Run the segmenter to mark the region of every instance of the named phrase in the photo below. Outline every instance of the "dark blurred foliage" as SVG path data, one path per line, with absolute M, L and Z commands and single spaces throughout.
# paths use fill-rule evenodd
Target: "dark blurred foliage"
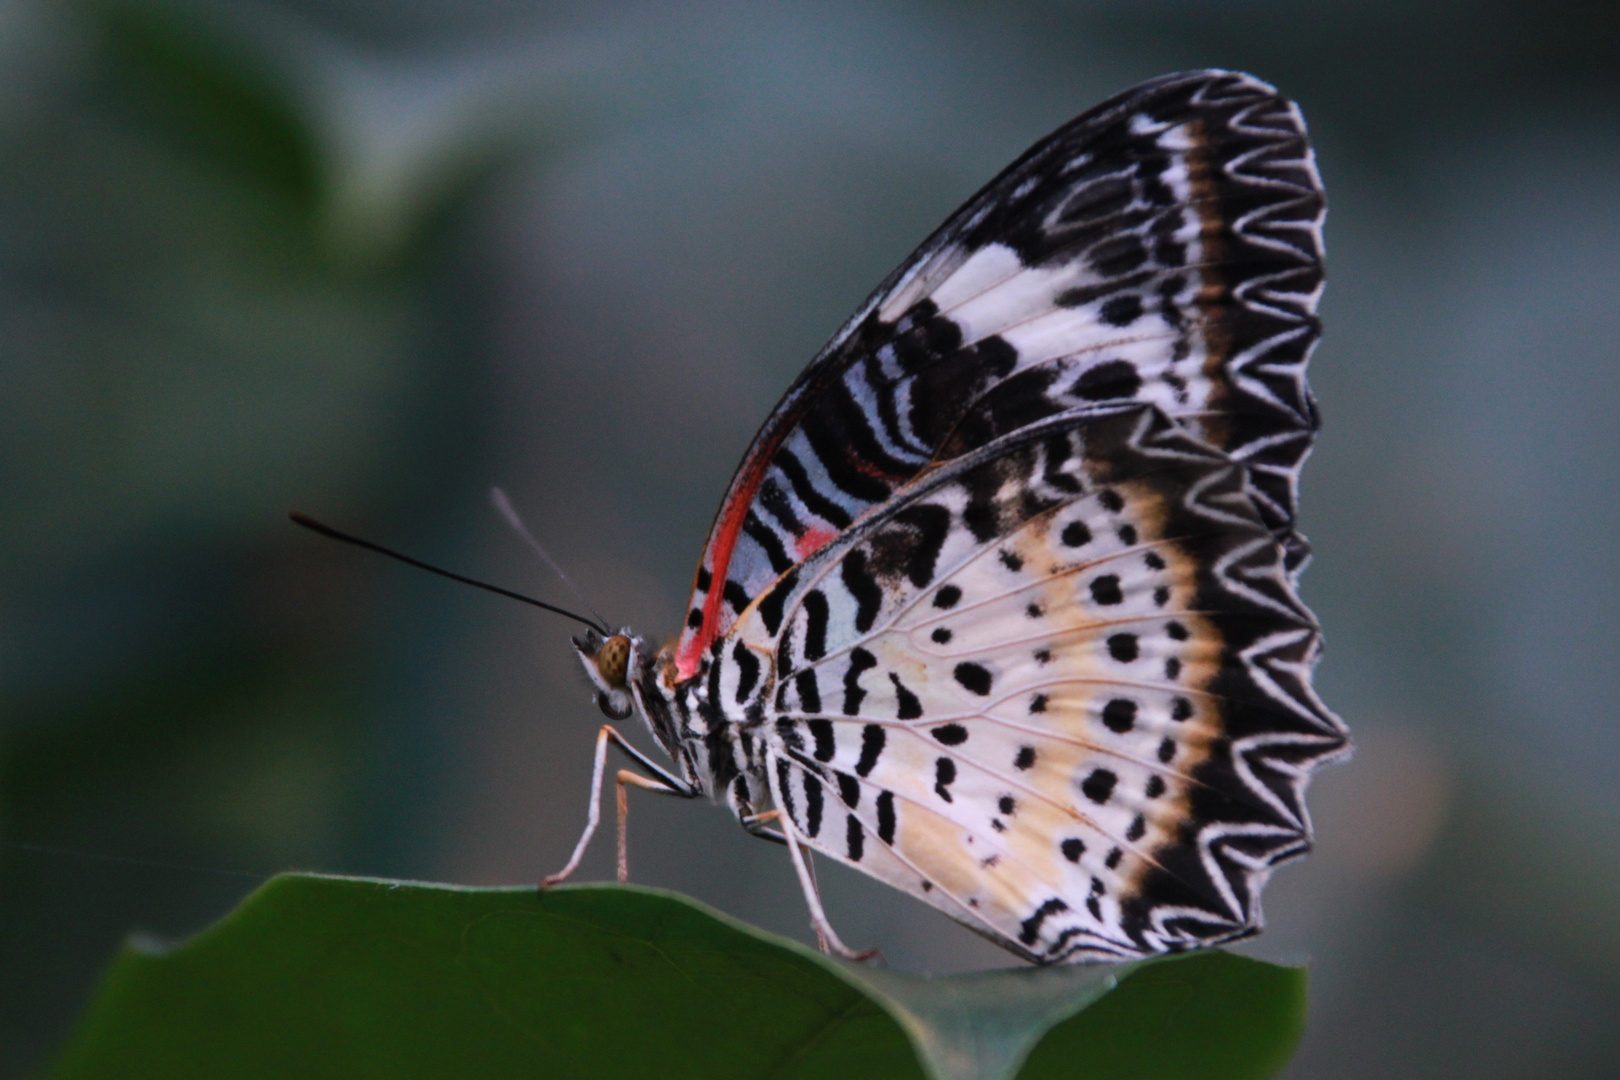
M 476 882 L 527 881 L 562 862 L 581 822 L 594 717 L 556 625 L 295 531 L 284 516 L 294 506 L 425 557 L 555 598 L 559 592 L 485 507 L 486 486 L 503 482 L 602 609 L 655 636 L 674 627 L 699 542 L 731 468 L 777 393 L 866 291 L 961 199 L 1044 130 L 1137 78 L 1199 65 L 1244 68 L 1274 82 L 1305 106 L 1330 191 L 1328 334 L 1313 371 L 1328 426 L 1305 478 L 1305 524 L 1319 551 L 1304 588 L 1330 635 L 1321 690 L 1356 730 L 1361 754 L 1313 789 L 1322 849 L 1273 883 L 1265 951 L 1315 955 L 1313 1028 L 1291 1076 L 1610 1076 L 1620 1071 L 1620 729 L 1605 678 L 1620 662 L 1616 401 L 1620 399 L 1620 8 L 1566 3 L 1203 3 L 584 4 L 405 0 L 69 4 L 13 0 L 0 9 L 0 740 L 0 1075 L 18 1075 L 50 1053 L 120 938 L 134 930 L 178 937 L 220 913 L 265 873 L 290 867 Z M 645 801 L 632 814 L 633 870 L 782 932 L 805 935 L 802 905 L 778 849 L 749 842 L 719 811 Z M 826 887 L 844 936 L 916 968 L 996 964 L 1000 954 L 899 896 L 833 870 Z
M 372 596 L 372 567 L 295 536 L 284 514 L 294 504 L 345 510 L 351 524 L 432 545 L 458 499 L 477 487 L 479 374 L 459 361 L 479 334 L 458 294 L 471 277 L 454 226 L 474 174 L 456 177 L 385 239 L 348 236 L 315 127 L 261 42 L 190 12 L 112 5 L 14 13 L 11 28 L 47 55 L 11 59 L 19 72 L 0 150 L 4 343 L 4 662 L 0 829 L 8 840 L 136 859 L 262 871 L 292 865 L 426 871 L 421 797 L 434 784 L 419 756 L 446 753 L 414 665 L 398 659 L 401 638 L 423 643 L 455 634 L 432 605 Z M 13 849 L 0 850 L 0 1069 L 9 1075 L 55 1042 L 117 940 L 133 928 L 183 935 L 234 901 L 252 880 Z M 372 734 L 383 722 L 417 744 L 403 754 Z M 401 630 L 368 631 L 386 611 Z

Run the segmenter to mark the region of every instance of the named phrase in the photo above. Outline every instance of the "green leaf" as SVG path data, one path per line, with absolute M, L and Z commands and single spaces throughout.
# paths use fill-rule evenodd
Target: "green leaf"
M 51 1075 L 56 1080 L 211 1077 L 492 1077 L 785 1078 L 989 1080 L 1071 1077 L 1265 1078 L 1285 1062 L 1303 1023 L 1303 972 L 1215 952 L 1145 965 L 1022 970 L 927 980 L 833 962 L 797 944 L 749 928 L 677 895 L 637 887 L 583 886 L 552 889 L 474 889 L 363 879 L 286 874 L 269 882 L 219 923 L 172 950 L 134 942 L 120 955 Z

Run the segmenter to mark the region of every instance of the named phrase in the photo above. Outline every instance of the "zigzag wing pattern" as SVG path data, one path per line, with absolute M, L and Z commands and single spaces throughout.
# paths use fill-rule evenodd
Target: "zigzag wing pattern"
M 1209 71 L 1164 77 L 1137 87 L 1077 118 L 1032 148 L 966 204 L 886 281 L 797 380 L 751 445 L 710 530 L 675 660 L 677 678 L 690 678 L 741 611 L 777 579 L 931 467 L 957 460 L 1028 424 L 1109 403 L 1147 403 L 1244 468 L 1240 479 L 1262 524 L 1282 547 L 1290 572 L 1302 565 L 1309 548 L 1294 531 L 1298 472 L 1318 424 L 1304 368 L 1319 331 L 1315 310 L 1322 282 L 1321 187 L 1298 110 L 1267 85 L 1243 74 Z
M 1343 725 L 1317 700 L 1308 683 L 1318 648 L 1317 624 L 1295 596 L 1282 549 L 1253 501 L 1246 469 L 1151 406 L 1115 406 L 1038 421 L 928 474 L 777 582 L 738 620 L 724 656 L 743 649 L 759 660 L 744 666 L 716 659 L 711 685 L 716 700 L 738 703 L 778 777 L 784 809 L 815 848 L 919 896 L 1018 953 L 1041 962 L 1153 955 L 1244 936 L 1260 926 L 1259 892 L 1274 863 L 1307 850 L 1311 833 L 1302 795 L 1311 769 L 1346 746 Z

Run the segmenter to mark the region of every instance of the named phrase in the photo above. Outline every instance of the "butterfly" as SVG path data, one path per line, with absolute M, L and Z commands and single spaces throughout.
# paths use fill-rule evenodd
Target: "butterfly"
M 622 831 L 625 786 L 724 801 L 750 832 L 786 844 L 824 948 L 853 957 L 825 918 L 807 853 L 841 862 L 918 897 L 1025 959 L 1039 963 L 1132 959 L 1234 940 L 1260 929 L 1260 893 L 1273 867 L 1311 846 L 1304 790 L 1314 767 L 1347 752 L 1347 730 L 1311 689 L 1320 628 L 1295 591 L 1310 548 L 1295 528 L 1298 476 L 1320 422 L 1304 373 L 1319 332 L 1324 197 L 1299 108 L 1251 75 L 1215 70 L 1161 76 L 1107 100 L 1038 142 L 957 211 L 880 286 L 793 383 L 748 448 L 707 535 L 681 635 L 660 649 L 628 630 L 591 632 L 573 641 L 601 709 L 614 721 L 638 717 L 674 764 L 664 768 L 605 725 L 597 741 L 588 826 L 556 882 L 574 872 L 595 828 L 609 746 L 640 767 L 617 772 Z

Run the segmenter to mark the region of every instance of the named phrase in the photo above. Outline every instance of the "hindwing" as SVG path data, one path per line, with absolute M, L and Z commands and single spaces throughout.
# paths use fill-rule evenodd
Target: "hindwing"
M 924 474 L 764 591 L 734 626 L 721 657 L 741 648 L 760 663 L 748 687 L 778 774 L 781 807 L 814 848 L 918 895 L 1015 951 L 1041 962 L 1154 954 L 1245 936 L 1260 925 L 1259 892 L 1274 862 L 1306 851 L 1311 835 L 1302 793 L 1311 768 L 1345 748 L 1345 731 L 1308 685 L 1320 638 L 1315 621 L 1295 595 L 1282 547 L 1252 495 L 1248 469 L 1153 406 L 1116 405 L 1038 420 Z
M 1318 334 L 1323 198 L 1299 111 L 1270 87 L 1244 74 L 1209 71 L 1163 77 L 1141 85 L 1082 115 L 1039 143 L 965 204 L 876 291 L 792 386 L 748 449 L 710 530 L 674 659 L 678 679 L 696 675 L 702 655 L 773 582 L 930 469 L 962 459 L 1027 425 L 1106 404 L 1144 403 L 1240 468 L 1229 475 L 1250 498 L 1252 523 L 1277 540 L 1288 570 L 1298 569 L 1309 549 L 1294 530 L 1297 474 L 1318 423 L 1303 371 Z

